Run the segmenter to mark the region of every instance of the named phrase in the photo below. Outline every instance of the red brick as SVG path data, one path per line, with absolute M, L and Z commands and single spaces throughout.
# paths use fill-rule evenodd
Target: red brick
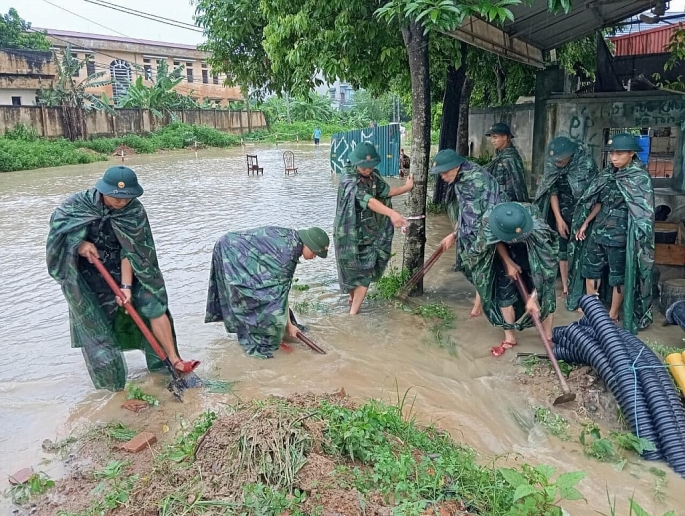
M 126 400 L 121 406 L 121 408 L 134 412 L 138 412 L 149 407 L 148 401 L 133 399 L 130 400 Z
M 119 449 L 127 452 L 134 453 L 138 453 L 146 449 L 150 446 L 154 445 L 157 441 L 156 437 L 153 433 L 147 432 L 141 432 L 129 441 L 119 446 Z
M 9 476 L 9 480 L 10 484 L 14 485 L 26 483 L 33 474 L 34 473 L 33 469 L 29 467 L 30 468 L 25 468 L 17 472 L 13 475 Z

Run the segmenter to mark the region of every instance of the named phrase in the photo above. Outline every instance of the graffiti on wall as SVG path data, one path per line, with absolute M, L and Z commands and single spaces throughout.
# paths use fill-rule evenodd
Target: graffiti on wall
M 600 132 L 602 127 L 595 129 L 595 121 L 590 109 L 584 106 L 579 109 L 570 117 L 568 129 L 569 137 L 573 141 L 584 144 L 589 151 L 593 153 L 598 148 L 602 145 Z

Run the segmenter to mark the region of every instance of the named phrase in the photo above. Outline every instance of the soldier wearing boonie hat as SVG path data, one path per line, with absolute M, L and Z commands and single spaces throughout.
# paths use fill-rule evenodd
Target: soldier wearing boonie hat
M 525 173 L 522 160 L 518 151 L 511 141 L 514 137 L 508 125 L 504 123 L 494 123 L 486 133 L 486 136 L 490 138 L 495 151 L 493 159 L 485 168 L 498 182 L 503 198 L 509 201 L 529 202 L 528 192 L 525 180 Z
M 547 338 L 552 338 L 553 313 L 556 308 L 555 288 L 558 236 L 540 216 L 537 208 L 533 204 L 508 202 L 491 207 L 483 216 L 476 245 L 469 257 L 473 280 L 482 300 L 484 312 L 490 323 L 504 329 L 504 338 L 499 345 L 491 348 L 492 355 L 498 358 L 517 343 L 514 330 L 522 330 L 533 325 L 533 321 L 529 314 L 534 311 L 542 319 Z M 515 281 L 520 275 L 528 291 L 534 294 L 527 302 L 521 297 Z
M 559 266 L 562 283 L 562 296 L 566 296 L 568 292 L 568 243 L 573 221 L 573 215 L 578 201 L 598 172 L 597 166 L 592 156 L 588 154 L 584 146 L 563 136 L 559 136 L 550 141 L 548 146 L 543 175 L 534 201 L 545 221 L 559 233 Z
M 94 188 L 75 194 L 56 209 L 51 218 L 46 250 L 48 270 L 51 276 L 60 283 L 69 307 L 72 347 L 81 347 L 94 387 L 116 391 L 125 388 L 127 370 L 122 350 L 139 349 L 145 352 L 148 369 L 152 371 L 162 371 L 166 367 L 159 359 L 138 329 L 134 327 L 124 309 L 130 301 L 141 316 L 148 320 L 153 333 L 174 367 L 181 373 L 190 373 L 199 365 L 199 361 L 183 361 L 179 357 L 164 279 L 158 264 L 155 246 L 145 210 L 137 198 L 144 192 L 134 171 L 124 166 L 114 166 L 107 169 Z M 117 298 L 93 264 L 94 259 L 100 259 L 120 286 L 125 298 Z
M 391 255 L 391 246 L 395 227 L 403 227 L 409 223 L 392 207 L 391 198 L 405 193 L 413 189 L 413 178 L 411 174 L 403 186 L 390 187 L 376 168 L 381 163 L 381 158 L 373 144 L 361 141 L 350 154 L 348 165 L 341 174 L 338 191 L 334 230 L 334 239 L 340 289 L 349 295 L 350 315 L 356 315 L 365 297 L 371 282 L 376 281 L 382 276 Z
M 578 309 L 579 301 L 583 294 L 598 294 L 609 307 L 610 317 L 617 323 L 622 319 L 624 328 L 633 333 L 650 325 L 653 320 L 652 309 L 652 272 L 654 260 L 654 193 L 650 175 L 635 153 L 642 150 L 636 137 L 626 132 L 610 137 L 605 148 L 609 152 L 610 165 L 601 172 L 589 186 L 579 203 L 578 214 L 574 221 L 575 242 L 571 241 L 569 246 L 570 268 L 570 288 L 566 306 L 570 310 Z
M 294 320 L 289 317 L 288 299 L 294 276 L 300 257 L 308 260 L 328 257 L 329 237 L 321 228 L 315 227 L 297 230 L 272 226 L 252 229 L 226 233 L 216 242 L 213 252 L 205 319 L 205 323 L 222 322 L 228 333 L 235 333 L 242 348 L 248 355 L 263 358 L 272 358 L 285 335 L 295 338 L 298 330 Z

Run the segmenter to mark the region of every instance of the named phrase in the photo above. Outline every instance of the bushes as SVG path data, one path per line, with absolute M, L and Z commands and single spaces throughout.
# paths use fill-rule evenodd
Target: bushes
M 91 163 L 106 160 L 105 156 L 97 154 L 92 154 L 77 148 L 73 143 L 63 139 L 53 141 L 40 139 L 33 140 L 5 138 L 0 138 L 0 172 L 6 172 L 58 166 Z

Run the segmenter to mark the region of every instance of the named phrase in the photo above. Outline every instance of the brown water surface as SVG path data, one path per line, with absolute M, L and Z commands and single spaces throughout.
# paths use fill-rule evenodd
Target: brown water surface
M 353 397 L 379 397 L 393 402 L 409 388 L 419 419 L 434 422 L 486 455 L 508 455 L 510 461 L 552 464 L 560 471 L 583 470 L 589 474 L 579 487 L 589 501 L 567 506 L 572 515 L 608 513 L 607 491 L 618 500 L 619 514 L 627 514 L 627 500 L 633 492 L 645 509 L 656 512 L 685 506 L 685 483 L 661 463 L 655 465 L 670 472 L 664 503 L 654 500 L 655 479 L 646 463 L 629 464 L 622 473 L 585 457 L 577 443 L 558 441 L 533 424 L 533 406 L 550 400 L 536 400 L 526 387 L 512 383 L 514 352 L 495 361 L 488 350 L 502 338 L 483 318 L 468 319 L 474 291 L 460 274 L 452 272 L 453 253 L 443 256 L 427 277 L 425 300 L 447 302 L 457 314 L 456 327 L 448 333 L 458 346 L 455 354 L 436 347 L 425 323 L 416 317 L 380 303 L 366 303 L 358 317 L 347 316 L 347 298 L 338 292 L 334 251 L 328 259 L 303 262 L 295 273 L 301 284 L 308 284 L 311 290 L 293 293 L 291 303 L 301 302 L 298 319 L 309 327 L 309 335 L 329 352 L 322 357 L 295 345 L 295 353 L 279 353 L 272 361 L 245 357 L 234 336 L 226 334 L 221 324 L 203 324 L 211 253 L 215 241 L 225 232 L 265 225 L 278 225 L 297 228 L 317 225 L 331 232 L 335 208 L 336 182 L 329 172 L 327 148 L 304 145 L 277 148 L 272 145 L 219 151 L 184 152 L 133 157 L 126 163 L 134 168 L 146 192 L 141 199 L 148 213 L 168 291 L 182 355 L 201 360 L 200 376 L 237 382 L 235 392 L 243 399 L 308 390 L 329 391 L 342 387 Z M 57 284 L 46 273 L 45 244 L 50 214 L 68 194 L 91 187 L 108 164 L 97 164 L 0 174 L 1 283 L 0 350 L 5 366 L 0 369 L 0 474 L 9 474 L 29 464 L 40 470 L 42 440 L 60 438 L 94 421 L 120 419 L 135 425 L 141 419 L 118 408 L 126 394 L 94 390 L 79 350 L 70 347 L 67 307 Z M 208 406 L 221 406 L 217 395 L 191 391 L 183 405 L 172 401 L 160 376 L 148 375 L 141 353 L 128 353 L 129 377 L 162 400 L 154 419 L 173 421 L 177 414 L 191 416 Z M 666 345 L 681 345 L 682 332 L 677 328 L 662 329 L 658 323 L 640 337 L 654 339 Z M 450 229 L 445 216 L 428 217 L 428 253 Z M 295 152 L 300 174 L 284 178 L 282 153 L 288 147 Z M 520 334 L 518 351 L 543 351 L 533 329 Z M 258 153 L 264 177 L 247 177 L 245 151 Z M 559 305 L 558 324 L 567 324 L 576 318 Z M 403 237 L 399 231 L 395 237 L 396 258 L 401 258 Z M 60 475 L 57 466 L 43 466 L 50 475 Z M 404 199 L 397 198 L 394 205 L 403 211 Z

